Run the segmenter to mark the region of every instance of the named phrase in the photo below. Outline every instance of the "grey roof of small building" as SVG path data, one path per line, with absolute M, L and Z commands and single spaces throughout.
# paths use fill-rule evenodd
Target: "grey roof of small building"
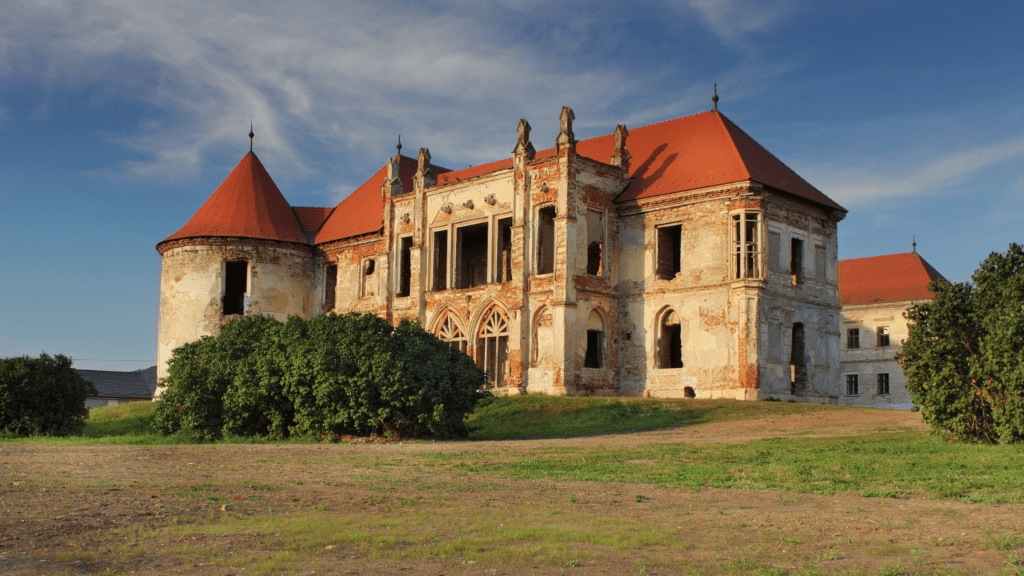
M 152 399 L 157 383 L 156 374 L 156 366 L 148 368 L 130 372 L 74 369 L 82 378 L 94 385 L 98 391 L 97 398 L 125 398 Z

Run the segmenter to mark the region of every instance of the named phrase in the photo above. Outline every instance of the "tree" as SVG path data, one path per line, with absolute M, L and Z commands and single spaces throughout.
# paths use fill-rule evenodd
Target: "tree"
M 1024 251 L 1020 245 L 1011 243 L 1006 254 L 992 253 L 972 276 L 972 283 L 932 283 L 928 288 L 937 294 L 933 301 L 911 307 L 907 312 L 909 335 L 898 358 L 907 377 L 907 386 L 916 404 L 920 405 L 926 422 L 958 440 L 1008 443 L 1024 441 Z
M 86 396 L 98 394 L 95 387 L 72 369 L 72 360 L 62 355 L 50 356 L 44 353 L 37 359 L 26 357 L 0 359 L 0 433 L 14 436 L 45 435 L 61 436 L 80 433 L 88 416 L 88 410 L 85 406 Z

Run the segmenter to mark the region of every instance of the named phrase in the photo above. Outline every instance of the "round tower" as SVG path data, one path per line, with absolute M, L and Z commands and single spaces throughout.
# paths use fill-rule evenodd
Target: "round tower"
M 283 320 L 294 314 L 310 318 L 313 280 L 313 249 L 295 213 L 255 154 L 250 150 L 210 197 L 181 229 L 156 245 L 162 261 L 157 353 L 158 379 L 167 376 L 167 363 L 175 348 L 208 335 L 217 335 L 223 322 L 245 315 L 264 314 Z

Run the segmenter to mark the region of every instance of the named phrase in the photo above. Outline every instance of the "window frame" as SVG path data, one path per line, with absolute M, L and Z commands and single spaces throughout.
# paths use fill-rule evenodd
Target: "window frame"
M 847 349 L 860 349 L 860 331 L 859 327 L 855 328 L 848 328 L 847 331 L 847 340 L 846 338 Z
M 876 376 L 876 395 L 889 395 L 891 390 L 890 385 L 890 373 L 878 373 Z M 883 390 L 883 383 L 884 385 L 884 393 Z
M 859 373 L 846 373 L 846 396 L 860 396 L 859 385 Z
M 876 327 L 876 343 L 877 347 L 881 348 L 885 348 L 890 346 L 891 342 L 890 337 L 890 329 L 887 325 L 885 326 L 880 326 Z
M 765 280 L 765 236 L 767 227 L 762 209 L 745 209 L 729 212 L 730 265 L 729 269 L 732 280 Z M 753 221 L 754 228 L 753 241 L 753 247 L 748 236 L 751 215 L 755 217 Z

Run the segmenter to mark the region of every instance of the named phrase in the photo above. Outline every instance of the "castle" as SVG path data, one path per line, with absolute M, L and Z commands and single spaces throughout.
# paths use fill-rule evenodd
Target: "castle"
M 553 148 L 536 151 L 528 121 L 519 122 L 510 158 L 462 170 L 449 170 L 432 164 L 429 150 L 421 148 L 416 159 L 398 154 L 334 208 L 291 207 L 251 149 L 184 227 L 156 245 L 162 261 L 158 349 L 158 375 L 164 378 L 173 348 L 218 331 L 222 323 L 241 314 L 268 314 L 278 318 L 348 312 L 373 313 L 395 323 L 408 317 L 477 360 L 495 392 L 754 399 L 767 397 L 836 400 L 840 381 L 840 311 L 837 258 L 837 225 L 847 211 L 809 184 L 716 109 L 630 130 L 621 125 L 603 136 L 577 142 L 573 132 L 574 111 L 563 107 Z

